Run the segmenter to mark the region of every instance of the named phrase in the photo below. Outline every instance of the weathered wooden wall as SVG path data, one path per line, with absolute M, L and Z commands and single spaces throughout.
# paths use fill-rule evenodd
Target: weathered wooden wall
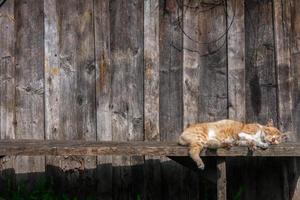
M 184 127 L 191 123 L 199 121 L 211 121 L 226 118 L 264 123 L 271 119 L 284 131 L 293 131 L 291 140 L 298 140 L 300 131 L 300 2 L 296 0 L 135 0 L 8 0 L 0 9 L 0 138 L 27 138 L 69 140 L 76 139 L 107 141 L 152 140 L 175 141 Z M 6 169 L 12 169 L 14 175 L 33 181 L 37 172 L 45 172 L 55 179 L 57 188 L 78 188 L 82 185 L 96 190 L 100 199 L 129 199 L 139 194 L 144 199 L 201 199 L 207 189 L 197 174 L 165 158 L 151 157 L 115 157 L 109 156 L 89 157 L 42 157 L 10 157 L 1 160 L 2 175 L 6 175 Z M 243 199 L 300 199 L 300 191 L 297 187 L 299 168 L 295 159 L 285 161 L 264 159 L 254 160 L 231 159 L 229 163 L 229 200 L 241 190 Z M 87 169 L 83 174 L 80 169 Z

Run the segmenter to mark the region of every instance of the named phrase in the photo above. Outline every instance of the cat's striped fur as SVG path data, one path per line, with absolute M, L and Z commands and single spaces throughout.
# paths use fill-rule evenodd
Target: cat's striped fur
M 284 135 L 278 129 L 274 127 L 272 122 L 271 122 L 264 126 L 257 123 L 248 124 L 236 121 L 230 120 L 221 120 L 216 122 L 198 123 L 191 125 L 185 129 L 179 138 L 179 144 L 189 146 L 189 153 L 191 157 L 197 164 L 200 169 L 204 169 L 204 164 L 200 157 L 200 154 L 203 148 L 210 148 L 214 149 L 224 147 L 229 147 L 235 145 L 248 146 L 254 149 L 257 147 L 267 148 L 269 144 L 278 144 L 281 142 Z

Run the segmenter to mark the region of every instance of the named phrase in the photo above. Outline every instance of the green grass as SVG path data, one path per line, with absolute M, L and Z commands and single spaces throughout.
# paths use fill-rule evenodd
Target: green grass
M 242 185 L 239 190 L 235 195 L 233 199 L 234 200 L 241 200 L 242 199 L 242 195 L 245 190 L 245 189 Z
M 2 193 L 0 193 L 0 200 L 79 200 L 79 198 L 77 197 L 71 197 L 66 194 L 58 194 L 54 191 L 53 182 L 45 177 L 39 177 L 34 186 L 30 189 L 26 186 L 25 182 L 20 181 L 17 186 L 14 186 L 13 183 L 12 179 L 7 179 L 6 187 Z M 135 200 L 142 200 L 141 194 L 137 194 Z M 83 199 L 86 200 L 93 200 L 97 198 L 95 197 L 87 197 Z
M 65 194 L 56 194 L 53 189 L 53 185 L 51 182 L 47 181 L 45 177 L 40 177 L 37 181 L 33 188 L 30 191 L 26 186 L 24 182 L 20 181 L 16 187 L 13 186 L 11 179 L 8 179 L 7 182 L 6 186 L 4 190 L 5 191 L 0 194 L 0 200 L 79 200 L 75 197 L 69 197 Z M 85 198 L 88 200 L 92 200 L 92 198 Z

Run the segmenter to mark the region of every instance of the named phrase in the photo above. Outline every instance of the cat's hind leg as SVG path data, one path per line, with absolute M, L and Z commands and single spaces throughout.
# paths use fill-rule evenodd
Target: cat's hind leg
M 203 148 L 203 146 L 201 145 L 196 144 L 192 144 L 191 146 L 190 144 L 189 154 L 191 158 L 195 161 L 198 167 L 198 168 L 203 170 L 205 166 L 201 158 L 200 159 L 200 154 Z
M 209 139 L 206 143 L 207 148 L 212 149 L 216 149 L 222 147 L 222 146 L 221 142 L 215 139 Z

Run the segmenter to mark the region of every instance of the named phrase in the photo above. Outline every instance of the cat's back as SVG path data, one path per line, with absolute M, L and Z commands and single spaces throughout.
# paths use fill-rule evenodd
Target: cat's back
M 224 120 L 221 120 L 213 122 L 205 122 L 192 124 L 187 127 L 184 132 L 208 132 L 209 129 L 218 129 L 218 130 L 222 129 L 226 129 L 232 127 L 239 127 L 243 126 L 243 123 L 237 121 L 226 119 L 222 119 Z

